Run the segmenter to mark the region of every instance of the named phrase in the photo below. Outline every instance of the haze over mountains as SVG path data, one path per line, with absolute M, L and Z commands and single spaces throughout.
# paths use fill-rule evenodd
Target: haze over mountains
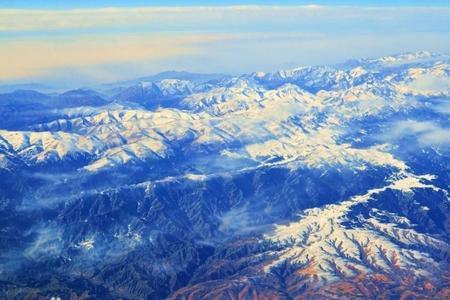
M 257 72 L 239 76 L 170 72 L 93 89 L 76 89 L 58 93 L 44 93 L 32 90 L 19 90 L 0 94 L 0 295 L 9 298 L 67 297 L 177 299 L 226 297 L 279 299 L 306 298 L 328 299 L 413 296 L 443 298 L 450 297 L 449 278 L 450 188 L 450 57 L 424 51 L 369 59 L 354 60 L 335 66 L 310 66 L 270 73 Z

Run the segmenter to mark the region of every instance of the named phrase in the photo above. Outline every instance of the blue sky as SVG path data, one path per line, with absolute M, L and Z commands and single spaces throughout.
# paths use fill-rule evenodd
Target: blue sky
M 66 0 L 22 0 L 18 1 L 4 0 L 0 0 L 0 7 L 9 8 L 59 9 L 78 8 L 111 7 L 109 6 L 120 7 L 147 6 L 189 6 L 200 5 L 198 6 L 209 5 L 219 6 L 228 5 L 303 5 L 308 4 L 329 5 L 374 6 L 446 6 L 450 4 L 445 0 L 342 0 L 338 1 L 334 0 L 317 0 L 313 1 L 285 0 L 278 1 L 270 0 L 249 0 L 245 1 L 239 0 L 217 1 L 212 0 L 194 1 L 176 1 L 172 0 L 168 1 L 160 0 L 147 1 L 141 0 L 130 0 L 126 1 L 120 0 Z
M 450 53 L 450 6 L 444 1 L 424 1 L 307 1 L 140 1 L 0 1 L 0 62 L 3 66 L 0 70 L 0 83 L 42 82 L 46 84 L 69 83 L 75 87 L 124 80 L 148 75 L 167 70 L 183 70 L 197 72 L 216 72 L 237 74 L 255 71 L 272 71 L 305 65 L 337 63 L 351 58 L 370 57 L 405 52 L 428 50 L 435 52 Z

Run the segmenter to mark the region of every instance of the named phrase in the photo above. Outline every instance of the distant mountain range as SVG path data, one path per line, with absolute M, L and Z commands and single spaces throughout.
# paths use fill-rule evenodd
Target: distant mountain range
M 370 59 L 354 60 L 334 66 L 309 66 L 269 73 L 259 72 L 237 76 L 167 72 L 144 78 L 102 86 L 96 89 L 77 89 L 59 93 L 50 93 L 21 89 L 0 94 L 0 296 L 7 299 L 41 298 L 154 299 L 357 299 L 444 299 L 450 297 L 450 57 L 428 52 L 416 52 Z

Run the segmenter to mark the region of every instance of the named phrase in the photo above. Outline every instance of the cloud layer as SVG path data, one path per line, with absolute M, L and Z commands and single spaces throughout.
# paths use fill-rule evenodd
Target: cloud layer
M 239 73 L 260 70 L 270 71 L 307 64 L 333 63 L 347 58 L 373 56 L 426 49 L 438 52 L 450 52 L 450 7 L 414 7 L 351 7 L 306 5 L 300 6 L 151 7 L 62 10 L 0 9 L 0 80 L 5 82 L 39 80 L 72 80 L 84 85 L 82 79 L 100 82 L 125 79 L 171 69 L 207 72 Z
M 389 133 L 390 134 L 385 136 L 390 138 L 388 139 L 395 140 L 406 136 L 413 137 L 417 137 L 417 139 L 422 146 L 429 146 L 446 147 L 450 146 L 450 132 L 449 128 L 445 128 L 434 122 L 428 121 L 407 120 L 405 121 L 400 121 L 394 124 Z

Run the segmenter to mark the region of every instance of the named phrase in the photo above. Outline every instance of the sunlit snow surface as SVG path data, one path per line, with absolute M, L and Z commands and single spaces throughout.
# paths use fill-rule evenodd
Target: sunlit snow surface
M 411 245 L 427 247 L 438 249 L 448 247 L 446 243 L 417 232 L 413 229 L 403 230 L 398 227 L 400 222 L 410 222 L 406 219 L 400 217 L 397 223 L 383 223 L 376 219 L 376 214 L 368 219 L 362 220 L 363 225 L 359 228 L 348 228 L 341 223 L 348 220 L 347 214 L 352 206 L 369 201 L 376 201 L 372 196 L 382 193 L 388 189 L 396 190 L 406 193 L 412 193 L 414 189 L 440 189 L 424 182 L 433 178 L 428 175 L 416 176 L 409 174 L 400 174 L 397 178 L 393 179 L 390 184 L 381 188 L 371 189 L 364 195 L 357 195 L 346 201 L 336 204 L 328 205 L 322 208 L 307 209 L 299 215 L 299 222 L 283 225 L 277 225 L 273 233 L 266 237 L 277 241 L 290 240 L 294 245 L 283 251 L 277 260 L 266 266 L 266 270 L 270 270 L 272 266 L 287 258 L 293 258 L 301 262 L 312 262 L 318 274 L 329 280 L 336 276 L 341 272 L 356 273 L 354 268 L 361 271 L 370 272 L 375 272 L 379 269 L 392 269 L 393 254 L 402 267 L 417 267 L 417 262 L 421 263 L 422 268 L 416 268 L 414 272 L 428 272 L 422 267 L 434 268 L 436 263 L 426 254 L 410 249 Z M 401 249 L 404 244 L 406 249 Z M 353 269 L 348 268 L 349 264 Z

